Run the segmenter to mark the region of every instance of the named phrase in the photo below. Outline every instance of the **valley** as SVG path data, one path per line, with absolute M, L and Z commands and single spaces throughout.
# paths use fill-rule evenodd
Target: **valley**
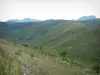
M 99 63 L 98 67 L 100 67 L 99 64 L 100 66 L 100 19 L 98 18 L 96 19 L 76 20 L 62 20 L 64 19 L 58 20 L 52 20 L 54 19 L 49 20 L 32 22 L 15 22 L 11 20 L 11 22 L 0 22 L 0 75 L 93 75 L 100 74 L 100 72 L 97 72 L 97 67 L 95 70 L 94 67 L 96 63 Z M 98 69 L 99 71 L 100 69 L 100 68 Z

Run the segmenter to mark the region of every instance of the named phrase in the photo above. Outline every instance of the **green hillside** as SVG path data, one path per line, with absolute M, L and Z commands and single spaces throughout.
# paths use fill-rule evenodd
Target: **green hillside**
M 93 27 L 82 22 L 76 21 L 66 21 L 60 20 L 62 21 L 58 20 L 57 21 L 55 20 L 51 20 L 47 21 L 49 20 L 41 22 L 31 25 L 23 27 L 23 29 L 18 29 L 14 30 L 10 36 L 10 37 L 14 37 L 10 39 L 23 44 L 24 43 L 28 44 L 30 48 L 34 48 L 35 45 L 39 47 L 42 46 L 44 51 L 45 49 L 45 47 L 49 49 L 50 50 L 64 51 L 66 51 L 68 54 L 68 56 L 74 59 L 82 60 L 83 63 L 83 61 L 87 61 L 89 60 L 91 62 L 90 60 L 92 53 L 90 49 L 92 48 L 89 48 L 91 43 L 96 41 L 98 39 L 95 39 L 96 36 L 94 35 L 96 26 L 93 26 Z M 90 53 L 87 52 L 89 51 Z
M 10 24 L 12 23 L 7 23 L 9 27 L 8 30 L 9 30 L 6 39 L 13 42 L 12 44 L 10 43 L 7 44 L 7 48 L 8 48 L 8 44 L 12 49 L 13 47 L 12 51 L 7 51 L 12 53 L 14 48 L 14 51 L 18 51 L 19 52 L 14 52 L 13 56 L 17 58 L 18 61 L 14 61 L 18 63 L 19 59 L 24 59 L 21 61 L 26 61 L 24 60 L 31 61 L 27 63 L 30 70 L 31 69 L 35 71 L 33 72 L 31 72 L 31 70 L 29 75 L 36 73 L 35 75 L 76 75 L 94 75 L 95 71 L 99 74 L 98 71 L 100 68 L 100 67 L 98 64 L 100 64 L 100 23 L 100 19 L 96 19 L 94 20 L 75 21 L 59 20 L 48 20 L 39 22 L 35 22 L 17 23 Z M 30 67 L 34 64 L 32 63 L 36 60 L 37 63 L 33 63 L 37 65 L 34 67 Z M 17 57 L 16 55 L 16 53 L 19 57 L 20 53 L 24 54 L 20 56 L 24 58 L 21 58 Z M 40 70 L 41 71 L 43 71 L 43 74 L 40 74 Z M 34 56 L 36 56 L 37 57 L 33 59 Z M 52 66 L 55 65 L 56 65 L 56 67 Z M 3 44 L 5 45 L 7 42 Z M 40 65 L 41 67 L 40 67 L 37 66 Z M 73 72 L 75 69 L 75 73 Z M 95 67 L 96 62 L 97 64 Z M 41 70 L 41 68 L 42 67 L 43 69 Z M 2 44 L 1 48 L 3 46 Z M 7 49 L 10 50 L 10 49 L 11 48 Z M 3 58 L 5 59 L 4 56 Z M 35 69 L 36 66 L 36 71 Z M 62 68 L 63 70 L 60 69 Z M 9 58 L 11 58 L 10 56 Z M 67 69 L 66 67 L 67 65 Z M 9 59 L 8 60 L 9 62 Z
M 24 41 L 29 40 L 27 41 L 32 40 L 45 35 L 48 31 L 50 29 L 55 25 L 65 22 L 65 20 L 45 20 L 47 21 L 39 22 L 33 23 L 35 22 L 27 23 L 16 23 L 11 25 L 8 23 L 11 27 L 10 27 L 12 31 L 11 30 L 9 34 L 9 38 L 10 40 L 19 41 Z
M 7 24 L 4 22 L 0 22 L 0 38 L 6 38 L 8 34 L 8 24 Z

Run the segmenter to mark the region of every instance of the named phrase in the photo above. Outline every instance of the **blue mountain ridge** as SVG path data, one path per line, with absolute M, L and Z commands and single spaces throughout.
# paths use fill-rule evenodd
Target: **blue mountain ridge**
M 25 18 L 21 20 L 17 19 L 13 19 L 6 21 L 9 22 L 38 22 L 42 20 L 35 19 Z
M 86 20 L 91 19 L 95 19 L 97 18 L 93 15 L 89 15 L 91 16 L 83 16 L 78 19 L 79 20 Z

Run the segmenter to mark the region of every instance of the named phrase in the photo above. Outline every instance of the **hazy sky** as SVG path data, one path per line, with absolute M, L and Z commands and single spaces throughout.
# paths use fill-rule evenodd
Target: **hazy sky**
M 35 19 L 41 19 L 43 20 L 48 19 L 77 19 L 82 16 L 89 15 L 94 15 L 99 18 L 100 18 L 100 0 L 0 0 L 0 20 L 4 21 L 10 19 L 22 19 L 27 17 Z

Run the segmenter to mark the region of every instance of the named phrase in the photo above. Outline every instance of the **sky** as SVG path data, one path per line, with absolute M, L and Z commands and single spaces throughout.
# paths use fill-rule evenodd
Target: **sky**
M 11 19 L 20 19 L 27 18 L 38 19 L 42 20 L 51 19 L 77 19 L 81 17 L 82 16 L 94 15 L 98 18 L 100 18 L 100 0 L 0 0 L 0 21 L 5 21 Z

